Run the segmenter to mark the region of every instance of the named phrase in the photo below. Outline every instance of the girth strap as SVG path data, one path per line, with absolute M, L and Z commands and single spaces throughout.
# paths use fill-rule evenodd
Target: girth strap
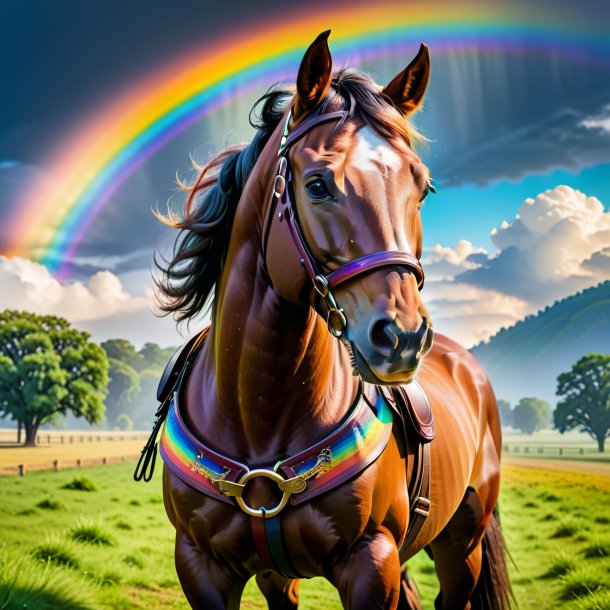
M 299 579 L 304 578 L 294 567 L 284 546 L 281 530 L 280 515 L 270 518 L 251 518 L 251 525 L 253 538 L 257 552 L 267 567 L 287 578 Z

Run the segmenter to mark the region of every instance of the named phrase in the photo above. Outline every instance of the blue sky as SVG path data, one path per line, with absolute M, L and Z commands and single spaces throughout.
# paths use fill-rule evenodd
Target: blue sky
M 429 247 L 438 243 L 452 245 L 459 239 L 465 239 L 490 251 L 495 250 L 490 238 L 491 229 L 498 227 L 505 220 L 511 221 L 517 213 L 522 202 L 526 199 L 559 185 L 567 185 L 596 197 L 604 203 L 606 211 L 610 202 L 610 164 L 598 164 L 575 173 L 564 170 L 557 170 L 544 174 L 527 175 L 517 181 L 501 180 L 486 186 L 479 186 L 471 183 L 452 187 L 439 187 L 437 196 L 431 196 L 426 202 L 423 212 L 423 218 L 425 229 L 424 240 L 425 246 Z

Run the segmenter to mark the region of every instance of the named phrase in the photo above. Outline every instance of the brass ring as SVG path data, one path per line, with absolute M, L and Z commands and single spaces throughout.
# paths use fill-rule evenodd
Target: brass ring
M 274 517 L 284 509 L 288 502 L 291 495 L 290 491 L 284 491 L 280 502 L 273 509 L 254 509 L 247 505 L 241 496 L 237 496 L 235 499 L 239 507 L 247 514 L 253 517 L 266 518 L 270 518 Z M 243 475 L 239 481 L 240 484 L 245 486 L 251 479 L 262 476 L 271 480 L 278 484 L 284 482 L 284 477 L 278 473 L 274 471 L 263 469 L 256 469 L 248 472 Z

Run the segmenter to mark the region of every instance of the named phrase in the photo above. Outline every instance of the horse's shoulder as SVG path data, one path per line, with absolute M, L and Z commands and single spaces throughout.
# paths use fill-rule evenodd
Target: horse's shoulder
M 482 366 L 467 349 L 455 341 L 439 333 L 435 333 L 434 340 L 434 345 L 423 361 L 420 373 L 417 378 L 425 390 L 430 389 L 440 381 L 444 381 L 447 384 L 457 386 L 468 394 L 476 393 L 480 395 L 489 393 L 491 387 L 487 376 Z

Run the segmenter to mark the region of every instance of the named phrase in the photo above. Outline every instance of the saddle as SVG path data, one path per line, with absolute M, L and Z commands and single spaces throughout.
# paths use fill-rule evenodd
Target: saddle
M 399 438 L 413 466 L 409 482 L 410 522 L 402 547 L 407 548 L 414 542 L 429 513 L 430 462 L 429 455 L 429 443 L 434 437 L 434 422 L 430 404 L 423 390 L 415 381 L 405 386 L 375 386 L 377 402 L 365 398 L 371 394 L 361 387 L 359 404 L 354 405 L 346 422 L 328 438 L 321 441 L 298 455 L 277 463 L 279 489 L 290 488 L 295 495 L 285 494 L 286 501 L 297 504 L 335 487 L 357 474 L 380 455 L 386 445 L 392 430 Z M 168 363 L 159 383 L 157 395 L 160 404 L 156 412 L 155 424 L 134 472 L 135 480 L 150 481 L 154 470 L 157 446 L 161 437 L 161 453 L 167 465 L 189 485 L 222 501 L 229 502 L 235 500 L 242 510 L 253 517 L 253 532 L 272 523 L 264 509 L 257 511 L 245 506 L 240 496 L 243 485 L 250 475 L 248 467 L 213 451 L 195 438 L 185 426 L 180 413 L 178 397 L 183 383 L 209 331 L 208 327 L 177 350 Z M 332 454 L 331 447 L 349 447 L 350 443 L 354 448 L 353 455 L 345 461 L 350 467 L 330 469 L 330 457 L 324 458 L 323 453 Z M 257 536 L 264 542 L 274 539 L 267 532 Z M 285 567 L 280 572 L 289 576 L 285 561 L 274 561 Z M 267 544 L 260 543 L 260 548 L 268 554 Z M 323 476 L 310 474 L 317 468 Z M 370 434 L 361 435 L 362 430 L 372 430 Z M 276 476 L 275 472 L 266 472 L 265 476 Z M 306 491 L 302 479 L 307 479 L 308 487 Z M 358 438 L 351 438 L 357 432 Z

